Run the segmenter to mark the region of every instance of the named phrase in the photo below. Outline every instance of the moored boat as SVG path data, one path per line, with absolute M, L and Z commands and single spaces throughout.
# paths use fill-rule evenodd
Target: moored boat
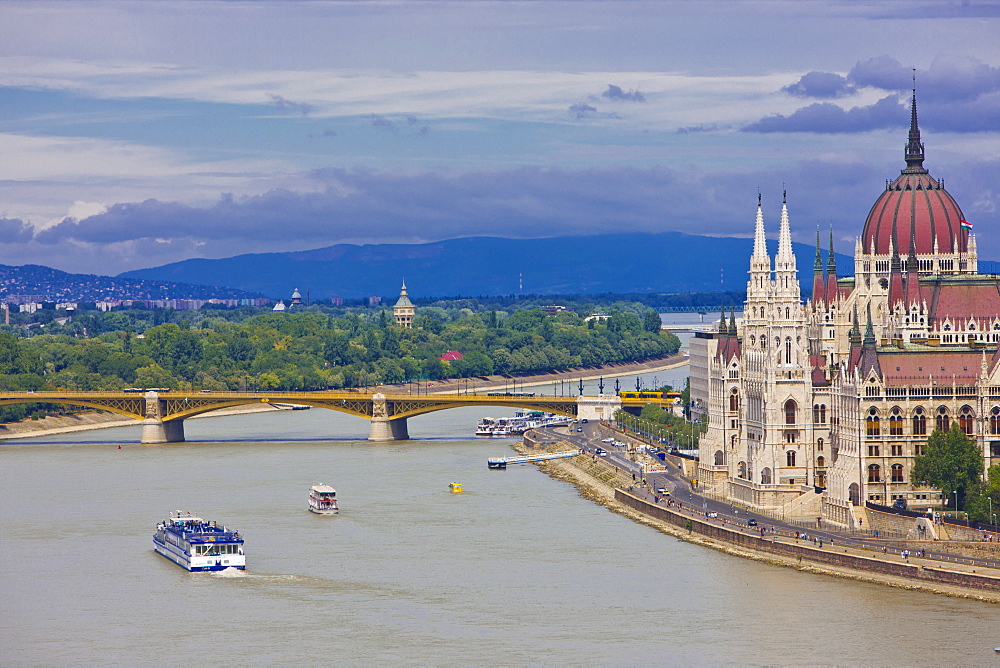
M 159 523 L 153 538 L 154 550 L 189 571 L 220 571 L 228 568 L 245 569 L 244 541 L 239 532 L 194 516 L 189 512 L 173 511 L 166 520 Z
M 309 498 L 309 510 L 314 513 L 319 514 L 338 514 L 339 512 L 335 489 L 325 484 L 319 484 L 311 487 Z

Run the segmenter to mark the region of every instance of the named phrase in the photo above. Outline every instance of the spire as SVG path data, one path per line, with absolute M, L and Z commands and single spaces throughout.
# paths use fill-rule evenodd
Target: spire
M 814 263 L 814 275 L 818 275 L 822 273 L 823 269 L 820 244 L 820 233 L 819 228 L 817 225 L 816 238 L 816 251 Z
M 758 204 L 755 223 L 755 230 L 753 250 L 753 258 L 761 260 L 767 259 L 768 267 L 770 266 L 770 259 L 767 253 L 766 238 L 763 219 L 761 199 L 761 194 L 758 192 Z
M 724 307 L 724 303 L 721 307 L 718 334 L 727 334 L 728 330 L 726 322 L 725 305 Z
M 730 336 L 734 338 L 734 339 L 738 336 L 738 332 L 736 323 L 735 312 L 735 308 L 734 305 L 731 309 L 729 331 Z
M 837 297 L 837 273 L 835 257 L 833 232 L 831 223 L 829 234 L 829 246 L 827 266 L 827 279 L 826 299 L 828 303 L 834 302 Z
M 907 144 L 905 150 L 905 160 L 907 165 L 906 172 L 915 172 L 922 173 L 927 171 L 923 168 L 924 152 L 924 146 L 920 140 L 920 134 L 917 121 L 917 110 L 915 92 L 915 70 L 914 68 L 913 81 L 913 86 L 911 102 L 911 121 Z
M 861 337 L 858 312 L 856 303 L 853 310 L 853 323 L 849 335 L 850 343 L 851 347 L 858 347 L 861 343 Z
M 779 235 L 779 241 L 778 250 L 775 260 L 775 269 L 794 270 L 795 259 L 792 250 L 792 245 L 787 205 L 786 192 L 783 197 Z
M 867 305 L 867 313 L 866 317 L 867 321 L 863 344 L 867 347 L 874 347 L 876 342 L 873 328 L 871 310 L 871 305 L 870 301 Z
M 812 301 L 814 306 L 820 302 L 825 301 L 826 291 L 826 284 L 821 256 L 820 241 L 820 233 L 817 225 L 816 238 L 816 253 L 814 263 L 814 274 L 812 294 Z

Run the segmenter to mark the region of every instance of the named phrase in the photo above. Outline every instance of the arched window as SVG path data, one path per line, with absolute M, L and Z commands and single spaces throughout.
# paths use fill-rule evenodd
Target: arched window
M 771 468 L 764 468 L 761 472 L 761 484 L 767 485 L 772 483 Z
M 815 424 L 826 424 L 826 408 L 825 404 L 814 404 L 813 409 L 813 420 Z
M 890 413 L 889 422 L 889 432 L 890 436 L 899 436 L 903 435 L 903 418 L 900 410 L 898 407 L 894 407 Z
M 913 435 L 926 435 L 926 415 L 921 407 L 917 407 L 912 417 L 912 431 Z
M 870 408 L 869 413 L 866 419 L 866 432 L 867 436 L 880 436 L 880 419 L 876 408 Z
M 792 425 L 796 424 L 796 412 L 797 406 L 795 400 L 789 399 L 784 403 L 785 420 L 785 424 Z
M 787 466 L 792 467 L 796 465 L 795 463 L 796 459 L 796 455 L 795 451 L 786 451 L 786 458 Z
M 1000 407 L 993 407 L 990 413 L 990 433 L 994 435 L 1000 434 Z
M 739 409 L 739 397 L 737 389 L 733 389 L 729 397 L 729 408 L 730 412 L 737 412 Z
M 819 451 L 823 451 L 824 447 L 824 440 L 823 438 L 819 438 L 818 440 L 817 438 L 817 450 Z
M 786 339 L 785 346 L 785 364 L 791 364 L 792 360 L 791 351 L 791 347 L 792 345 L 790 339 Z
M 967 435 L 972 435 L 974 430 L 974 416 L 970 406 L 967 405 L 962 407 L 961 411 L 958 418 L 960 429 Z
M 940 406 L 935 417 L 935 428 L 943 432 L 949 431 L 950 426 L 950 420 L 946 406 Z
M 868 483 L 874 483 L 881 482 L 880 473 L 880 466 L 877 464 L 872 464 L 868 466 Z
M 818 456 L 820 457 L 817 457 L 816 465 L 819 469 L 825 467 L 825 458 L 822 456 Z
M 738 468 L 737 472 L 738 478 L 743 479 L 747 479 L 747 469 L 746 462 L 742 461 L 738 463 Z
M 892 483 L 900 483 L 904 482 L 903 475 L 903 465 L 898 463 L 891 466 L 891 479 L 890 477 Z
M 715 465 L 720 466 L 724 464 L 725 462 L 724 458 L 724 454 L 722 450 L 720 450 L 715 452 L 714 458 L 715 462 Z

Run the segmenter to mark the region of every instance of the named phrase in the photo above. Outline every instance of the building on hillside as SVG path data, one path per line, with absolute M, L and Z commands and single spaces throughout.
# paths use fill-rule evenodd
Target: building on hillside
M 802 303 L 792 247 L 788 205 L 782 202 L 777 253 L 772 260 L 767 252 L 761 203 L 759 196 L 743 323 L 723 314 L 716 333 L 700 336 L 692 347 L 692 401 L 708 409 L 708 430 L 702 441 L 698 479 L 711 494 L 754 508 L 811 520 L 818 517 L 843 526 L 856 525 L 865 502 L 889 506 L 901 498 L 910 508 L 942 507 L 948 503 L 939 490 L 909 482 L 915 456 L 922 454 L 930 433 L 956 423 L 981 447 L 985 468 L 1000 462 L 1000 277 L 978 274 L 976 240 L 957 203 L 925 167 L 914 92 L 904 168 L 877 199 L 855 244 L 854 277 L 838 277 L 831 237 L 827 263 L 822 262 L 818 234 L 811 300 Z
M 393 312 L 397 326 L 408 328 L 412 328 L 415 314 L 415 306 L 409 299 L 407 290 L 404 279 L 401 289 L 399 297 L 396 303 L 393 307 Z
M 296 306 L 303 306 L 303 300 L 301 294 L 297 288 L 295 288 L 292 293 L 289 308 Z

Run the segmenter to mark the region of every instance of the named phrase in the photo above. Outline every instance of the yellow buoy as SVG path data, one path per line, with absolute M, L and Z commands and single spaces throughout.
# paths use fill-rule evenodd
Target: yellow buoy
M 462 493 L 463 491 L 462 484 L 453 482 L 449 485 L 451 493 Z

